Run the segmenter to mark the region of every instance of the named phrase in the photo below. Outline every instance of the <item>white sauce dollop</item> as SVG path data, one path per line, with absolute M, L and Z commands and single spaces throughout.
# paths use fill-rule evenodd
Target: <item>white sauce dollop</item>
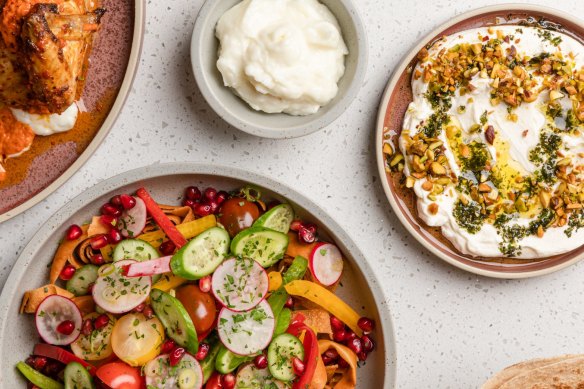
M 529 160 L 529 152 L 538 144 L 541 130 L 546 125 L 546 118 L 541 109 L 542 104 L 549 100 L 549 90 L 543 91 L 533 103 L 523 103 L 513 111 L 518 116 L 516 122 L 507 119 L 507 105 L 502 103 L 494 106 L 490 103 L 491 78 L 481 79 L 477 74 L 471 82 L 477 89 L 462 97 L 457 90 L 452 99 L 452 107 L 448 113 L 454 121 L 458 121 L 466 135 L 473 124 L 480 122 L 480 117 L 485 111 L 489 112 L 488 123 L 497 129 L 497 136 L 505 139 L 510 147 L 509 153 L 516 166 L 520 167 L 525 175 L 532 173 L 537 169 Z M 440 227 L 443 235 L 461 252 L 468 255 L 487 257 L 502 257 L 499 245 L 503 240 L 493 225 L 485 223 L 479 231 L 473 234 L 460 227 L 452 213 L 459 195 L 452 185 L 433 201 L 427 197 L 431 194 L 422 188 L 423 180 L 417 180 L 413 188 L 417 197 L 417 209 L 419 217 L 429 226 Z M 584 47 L 579 42 L 567 35 L 555 32 L 552 34 L 561 36 L 562 42 L 556 47 L 539 37 L 535 28 L 521 27 L 522 33 L 517 32 L 517 26 L 497 26 L 493 28 L 502 31 L 504 35 L 515 35 L 521 42 L 502 43 L 503 48 L 515 46 L 518 53 L 532 57 L 544 52 L 554 53 L 559 49 L 566 55 L 571 52 L 575 55 L 574 61 L 578 68 L 584 65 Z M 584 241 L 584 228 L 575 231 L 570 238 L 564 232 L 569 226 L 549 228 L 541 239 L 533 234 L 518 241 L 522 249 L 517 258 L 540 258 L 568 252 L 581 246 Z M 417 132 L 420 122 L 429 118 L 433 112 L 431 105 L 424 96 L 428 89 L 428 84 L 421 79 L 412 79 L 413 101 L 409 106 L 404 118 L 403 128 L 410 130 L 411 137 Z M 478 36 L 490 36 L 486 28 L 469 30 L 449 36 L 433 45 L 429 52 L 429 57 L 436 57 L 440 51 L 464 43 L 479 43 L 483 40 Z M 567 156 L 582 164 L 582 159 L 579 155 L 584 152 L 584 135 L 562 134 L 563 146 L 559 149 Z M 444 143 L 446 156 L 453 172 L 457 177 L 461 173 L 444 131 L 438 136 Z M 534 219 L 521 217 L 515 223 L 525 227 Z M 403 137 L 399 140 L 400 151 L 406 156 L 406 143 Z M 429 206 L 432 202 L 438 204 L 438 211 L 435 215 L 429 212 Z M 561 102 L 566 108 L 570 106 L 570 100 L 566 96 Z M 496 159 L 496 149 L 489 145 L 491 156 Z M 456 110 L 460 106 L 465 106 L 466 110 L 462 114 Z M 411 174 L 407 163 L 404 170 L 406 176 Z M 419 63 L 417 69 L 424 71 Z M 470 96 L 473 100 L 472 104 L 468 102 Z M 530 130 L 523 136 L 525 129 Z M 540 82 L 542 78 L 535 76 Z M 558 182 L 553 188 L 557 188 Z
M 328 8 L 316 0 L 245 0 L 226 12 L 220 19 L 216 28 L 216 35 L 221 44 L 217 66 L 223 77 L 225 86 L 230 87 L 254 109 L 268 113 L 287 113 L 293 115 L 307 115 L 316 113 L 321 106 L 328 104 L 338 93 L 338 82 L 345 72 L 345 57 L 348 53 L 338 22 Z
M 45 115 L 33 114 L 17 109 L 11 109 L 14 116 L 19 122 L 30 126 L 35 134 L 41 136 L 47 136 L 71 130 L 75 125 L 79 112 L 78 106 L 74 103 L 61 114 L 47 114 Z

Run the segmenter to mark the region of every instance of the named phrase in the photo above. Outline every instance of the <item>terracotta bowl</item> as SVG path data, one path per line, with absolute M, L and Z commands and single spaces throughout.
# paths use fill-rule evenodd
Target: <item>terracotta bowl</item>
M 36 137 L 31 149 L 20 157 L 6 160 L 7 180 L 0 184 L 0 222 L 10 219 L 35 205 L 44 199 L 68 180 L 93 154 L 109 132 L 118 116 L 130 91 L 133 80 L 137 70 L 143 40 L 145 7 L 144 0 L 101 0 L 100 5 L 107 10 L 99 32 L 94 41 L 89 61 L 89 66 L 81 98 L 87 112 L 81 113 L 75 128 L 68 132 L 47 137 Z
M 263 198 L 284 200 L 292 204 L 299 217 L 316 223 L 323 234 L 340 248 L 346 258 L 345 269 L 337 294 L 361 314 L 372 317 L 377 324 L 374 334 L 376 349 L 369 357 L 366 364 L 359 369 L 358 389 L 372 388 L 389 389 L 395 387 L 396 363 L 396 351 L 394 333 L 390 310 L 378 279 L 362 253 L 348 235 L 319 206 L 286 185 L 260 175 L 234 168 L 192 163 L 177 163 L 150 166 L 125 173 L 102 182 L 91 188 L 72 200 L 47 221 L 23 250 L 8 278 L 0 298 L 0 388 L 26 388 L 24 380 L 14 367 L 17 362 L 26 358 L 39 340 L 32 315 L 19 315 L 18 310 L 24 291 L 39 287 L 48 282 L 48 268 L 59 242 L 69 225 L 86 221 L 106 202 L 115 194 L 132 192 L 142 186 L 146 187 L 156 200 L 169 204 L 178 204 L 184 188 L 190 185 L 209 186 L 226 190 L 236 189 L 247 183 L 261 187 Z
M 499 278 L 524 278 L 542 275 L 562 269 L 584 258 L 584 245 L 572 252 L 536 260 L 515 260 L 507 258 L 480 258 L 462 254 L 441 236 L 439 229 L 427 227 L 417 216 L 415 208 L 415 195 L 410 190 L 408 194 L 400 194 L 396 188 L 398 184 L 397 174 L 389 173 L 385 170 L 385 157 L 382 152 L 384 135 L 391 131 L 400 134 L 404 115 L 412 99 L 411 80 L 411 71 L 417 62 L 416 55 L 425 46 L 444 36 L 469 29 L 508 24 L 517 24 L 522 21 L 536 21 L 542 19 L 561 25 L 565 33 L 584 43 L 584 23 L 573 16 L 550 8 L 525 4 L 503 4 L 483 8 L 460 15 L 434 30 L 418 43 L 404 58 L 395 70 L 384 93 L 377 120 L 376 144 L 377 163 L 382 184 L 388 200 L 396 215 L 406 228 L 418 241 L 435 255 L 449 263 L 464 270 L 481 275 Z

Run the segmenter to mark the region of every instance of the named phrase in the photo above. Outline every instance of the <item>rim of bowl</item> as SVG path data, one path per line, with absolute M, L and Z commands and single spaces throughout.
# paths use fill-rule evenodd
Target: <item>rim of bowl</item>
M 195 22 L 191 42 L 191 61 L 194 77 L 201 93 L 206 101 L 217 114 L 230 125 L 242 131 L 259 137 L 275 139 L 290 139 L 305 136 L 321 130 L 335 121 L 340 115 L 344 113 L 355 99 L 360 91 L 366 74 L 369 57 L 369 48 L 367 34 L 359 12 L 351 0 L 337 0 L 348 12 L 357 32 L 357 39 L 359 50 L 359 56 L 356 60 L 356 68 L 355 73 L 344 94 L 338 101 L 329 103 L 332 104 L 329 111 L 305 124 L 300 124 L 281 129 L 276 129 L 263 125 L 260 120 L 255 122 L 245 121 L 241 119 L 223 104 L 210 86 L 209 79 L 211 77 L 205 69 L 200 51 L 203 29 L 209 28 L 209 15 L 214 8 L 221 0 L 206 0 L 199 12 Z M 238 103 L 248 108 L 248 104 L 238 97 Z M 215 57 L 218 53 L 212 53 Z M 258 114 L 265 114 L 259 111 Z
M 100 182 L 78 195 L 53 214 L 34 235 L 20 254 L 8 276 L 0 296 L 0 338 L 4 334 L 8 317 L 16 312 L 8 312 L 19 285 L 27 270 L 26 263 L 45 242 L 53 236 L 55 227 L 60 225 L 90 202 L 117 188 L 157 177 L 173 175 L 208 175 L 246 181 L 262 186 L 289 199 L 316 217 L 342 244 L 354 259 L 352 264 L 361 272 L 367 283 L 379 314 L 384 342 L 384 355 L 385 375 L 384 388 L 395 388 L 397 372 L 397 342 L 395 336 L 395 329 L 389 306 L 389 302 L 373 269 L 360 249 L 348 233 L 315 202 L 286 184 L 258 173 L 230 166 L 192 162 L 166 163 L 142 167 L 122 173 Z M 0 382 L 2 382 L 2 373 L 0 373 Z
M 143 46 L 145 23 L 145 0 L 136 0 L 135 5 L 133 39 L 131 50 L 124 78 L 116 99 L 103 124 L 87 147 L 69 168 L 54 181 L 41 191 L 23 203 L 0 215 L 0 223 L 8 220 L 33 207 L 45 199 L 65 183 L 90 159 L 110 132 L 118 118 L 129 96 L 134 81 L 136 77 Z
M 394 197 L 394 193 L 386 177 L 384 156 L 382 152 L 385 116 L 389 102 L 397 83 L 401 76 L 415 56 L 425 45 L 442 32 L 455 25 L 468 19 L 492 12 L 511 11 L 524 11 L 528 13 L 540 12 L 556 16 L 576 24 L 583 24 L 582 20 L 561 10 L 539 5 L 515 3 L 506 3 L 478 8 L 461 14 L 438 26 L 418 41 L 402 58 L 394 70 L 384 91 L 378 112 L 376 124 L 377 129 L 375 133 L 376 139 L 375 143 L 378 172 L 386 198 L 389 202 L 394 213 L 402 224 L 414 238 L 428 250 L 439 258 L 452 265 L 463 270 L 479 275 L 493 278 L 508 279 L 521 279 L 541 276 L 558 271 L 574 264 L 584 258 L 584 253 L 577 255 L 573 258 L 553 266 L 549 266 L 542 269 L 529 271 L 505 272 L 494 270 L 485 270 L 472 265 L 463 263 L 428 242 L 414 227 L 404 215 Z M 462 255 L 471 260 L 470 256 Z

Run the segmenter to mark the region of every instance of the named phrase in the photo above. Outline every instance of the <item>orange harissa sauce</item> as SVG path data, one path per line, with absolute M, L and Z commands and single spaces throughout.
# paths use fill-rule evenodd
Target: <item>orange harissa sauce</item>
M 7 0 L 3 9 L 0 21 L 0 33 L 7 47 L 14 48 L 16 47 L 16 38 L 19 32 L 21 19 L 28 14 L 33 6 L 39 3 L 47 3 L 56 4 L 60 6 L 63 4 L 63 0 Z
M 8 108 L 0 108 L 0 155 L 5 156 L 17 154 L 30 147 L 35 135 L 31 128 L 27 125 L 19 123 Z

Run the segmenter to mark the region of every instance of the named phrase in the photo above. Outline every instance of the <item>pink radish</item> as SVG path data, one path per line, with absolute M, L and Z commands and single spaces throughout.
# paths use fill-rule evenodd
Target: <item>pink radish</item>
M 262 300 L 256 307 L 246 312 L 236 312 L 224 307 L 220 312 L 218 319 L 218 331 L 219 337 L 224 346 L 237 355 L 247 356 L 256 354 L 267 347 L 272 339 L 275 326 L 275 321 L 273 312 L 269 304 L 266 300 Z
M 268 291 L 269 282 L 267 274 L 265 270 L 259 263 L 252 259 L 241 259 L 231 258 L 223 262 L 215 271 L 212 276 L 212 291 L 215 296 L 223 305 L 231 310 L 240 312 L 250 310 L 259 304 L 265 297 Z
M 135 196 L 136 203 L 133 208 L 124 210 L 119 220 L 119 229 L 123 236 L 127 238 L 134 238 L 140 235 L 145 227 L 147 220 L 147 213 L 146 206 L 143 200 Z
M 50 295 L 43 300 L 38 307 L 35 314 L 35 321 L 38 333 L 44 341 L 52 345 L 61 346 L 67 345 L 73 343 L 79 336 L 81 332 L 81 327 L 83 322 L 82 315 L 79 309 L 73 301 L 63 296 L 55 295 Z M 66 321 L 72 322 L 74 327 L 71 333 L 65 334 L 57 330 L 60 324 Z
M 170 263 L 171 256 L 167 256 L 152 260 L 140 262 L 136 262 L 125 266 L 123 269 L 123 275 L 130 278 L 137 277 L 152 276 L 171 272 Z
M 118 314 L 125 313 L 130 311 L 145 301 L 148 297 L 151 289 L 152 281 L 151 277 L 127 277 L 123 275 L 123 269 L 137 262 L 133 260 L 122 260 L 117 262 L 104 265 L 99 269 L 97 278 L 92 289 L 92 295 L 97 305 L 109 313 Z
M 309 267 L 314 278 L 320 283 L 325 286 L 330 286 L 336 283 L 341 277 L 343 269 L 343 260 L 341 252 L 335 245 L 328 243 L 321 243 L 314 247 L 310 257 Z

